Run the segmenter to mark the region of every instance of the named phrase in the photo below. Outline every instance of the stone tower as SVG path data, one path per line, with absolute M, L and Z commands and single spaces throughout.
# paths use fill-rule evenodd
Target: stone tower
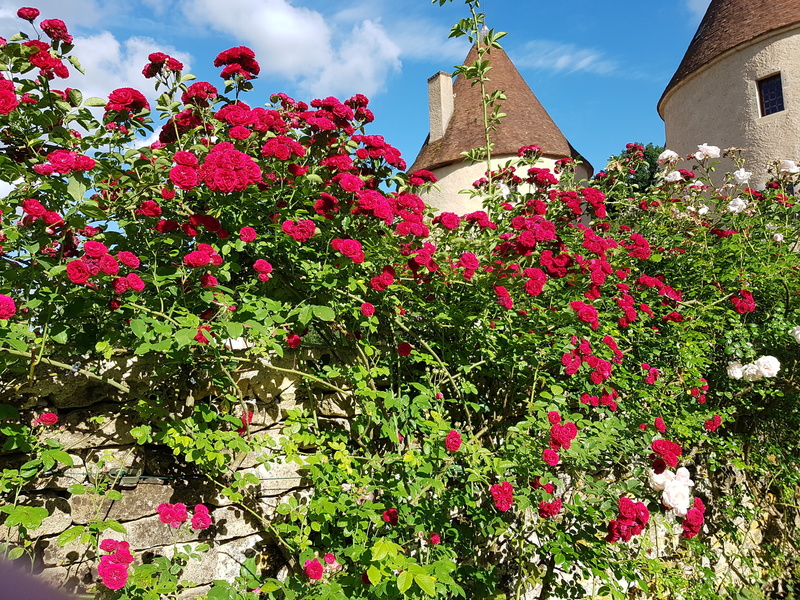
M 440 210 L 464 214 L 481 208 L 479 200 L 470 200 L 469 196 L 458 191 L 471 188 L 473 182 L 483 177 L 486 170 L 486 163 L 471 164 L 465 161 L 461 153 L 484 145 L 483 117 L 479 86 L 471 86 L 469 81 L 459 75 L 454 80 L 449 73 L 439 72 L 428 80 L 429 92 L 430 132 L 410 170 L 427 169 L 437 176 L 440 191 L 432 190 L 425 198 L 426 202 Z M 543 158 L 537 166 L 552 168 L 556 160 L 567 157 L 583 160 L 576 177 L 587 178 L 592 174 L 592 169 L 570 144 L 521 76 L 503 49 L 492 49 L 488 56 L 492 68 L 488 73 L 487 93 L 503 89 L 507 98 L 500 106 L 506 115 L 491 136 L 493 144 L 492 166 L 517 158 L 517 151 L 523 146 L 535 144 L 542 148 Z M 477 47 L 473 46 L 464 63 L 471 64 L 478 58 Z
M 754 172 L 753 186 L 764 185 L 768 165 L 777 159 L 800 160 L 800 23 L 800 0 L 712 0 L 682 61 L 659 101 L 658 110 L 665 123 L 667 147 L 683 155 L 696 151 L 697 144 L 706 143 L 721 147 L 741 147 L 746 149 L 749 170 Z

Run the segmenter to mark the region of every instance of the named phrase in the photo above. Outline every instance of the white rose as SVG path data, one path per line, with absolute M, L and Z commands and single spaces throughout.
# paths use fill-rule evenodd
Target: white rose
M 763 373 L 759 367 L 753 363 L 746 364 L 742 368 L 742 377 L 747 381 L 751 382 L 760 380 L 764 376 Z
M 690 478 L 690 473 L 688 469 L 684 467 L 677 468 L 675 475 L 675 480 L 680 482 L 689 487 L 693 486 L 694 482 Z
M 737 197 L 729 202 L 727 209 L 730 213 L 738 214 L 742 212 L 747 208 L 748 204 L 743 198 Z
M 667 510 L 673 510 L 674 514 L 679 517 L 685 517 L 690 506 L 691 495 L 689 486 L 676 479 L 668 483 L 665 488 L 662 495 L 662 502 Z
M 790 334 L 794 337 L 797 342 L 800 343 L 800 326 L 796 326 L 790 330 Z
M 668 183 L 680 182 L 683 178 L 682 174 L 678 171 L 672 171 L 664 177 L 664 181 Z
M 730 378 L 740 380 L 743 376 L 743 365 L 738 361 L 733 361 L 728 363 L 727 368 L 727 373 Z
M 783 174 L 795 174 L 800 172 L 800 168 L 794 161 L 790 160 L 782 160 L 779 167 L 779 171 Z
M 657 163 L 662 166 L 666 164 L 673 164 L 677 162 L 681 157 L 675 152 L 666 148 L 657 158 Z
M 784 237 L 783 234 L 777 233 L 776 232 L 773 236 L 774 241 L 779 243 L 784 241 Z
M 695 158 L 699 161 L 701 161 L 706 158 L 712 159 L 721 157 L 721 152 L 719 147 L 708 145 L 705 143 L 702 144 L 698 145 L 698 149 L 695 154 Z
M 666 470 L 660 474 L 656 474 L 651 468 L 648 475 L 648 481 L 651 488 L 655 491 L 663 491 L 668 483 L 674 480 L 676 474 L 669 470 Z
M 755 361 L 755 365 L 764 377 L 775 377 L 780 369 L 780 363 L 777 358 L 770 356 L 762 356 Z
M 709 210 L 708 206 L 704 205 L 701 205 L 698 209 L 697 211 L 698 215 L 705 215 Z
M 733 172 L 734 179 L 737 185 L 741 185 L 749 183 L 749 180 L 752 175 L 752 172 L 746 171 L 743 167 Z

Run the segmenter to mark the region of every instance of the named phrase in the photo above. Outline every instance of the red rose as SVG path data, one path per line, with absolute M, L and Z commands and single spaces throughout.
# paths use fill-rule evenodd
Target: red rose
M 169 173 L 170 181 L 177 187 L 183 190 L 190 190 L 194 188 L 198 185 L 198 175 L 196 170 L 192 167 L 179 164 L 172 168 Z
M 374 305 L 370 303 L 363 303 L 360 308 L 361 313 L 365 316 L 370 317 L 374 315 L 375 309 Z
M 73 38 L 68 32 L 65 24 L 62 20 L 56 19 L 47 19 L 40 22 L 40 27 L 49 38 L 55 41 L 62 41 L 67 44 L 72 44 Z
M 511 483 L 507 481 L 504 481 L 499 484 L 495 484 L 490 487 L 490 492 L 493 498 L 495 506 L 497 509 L 503 512 L 509 510 L 513 503 L 513 487 Z
M 17 16 L 22 19 L 32 22 L 39 17 L 40 13 L 38 9 L 30 7 L 23 7 L 17 10 Z
M 139 292 L 143 291 L 145 287 L 145 283 L 136 273 L 130 273 L 126 276 L 126 280 L 130 288 L 134 291 Z
M 198 250 L 185 255 L 183 261 L 189 268 L 197 268 L 204 267 L 211 262 L 211 257 L 208 253 Z
M 68 263 L 67 266 L 66 271 L 69 278 L 73 283 L 79 284 L 83 284 L 87 282 L 90 276 L 90 272 L 88 266 L 83 262 L 79 258 Z
M 287 336 L 286 341 L 287 345 L 291 348 L 294 349 L 298 348 L 301 344 L 302 340 L 299 335 L 293 333 Z
M 460 434 L 456 430 L 451 430 L 447 435 L 445 439 L 445 447 L 447 451 L 452 452 L 457 452 L 460 448 L 462 444 L 462 439 Z
M 7 90 L 0 90 L 0 114 L 8 114 L 12 112 L 17 107 L 19 103 L 17 99 L 16 95 L 13 91 Z
M 399 520 L 398 516 L 398 512 L 396 508 L 389 508 L 383 512 L 382 518 L 385 522 L 394 527 L 398 525 Z
M 117 259 L 124 265 L 134 269 L 138 268 L 140 265 L 140 260 L 136 255 L 131 252 L 127 251 L 120 251 L 117 256 Z
M 51 412 L 44 412 L 38 417 L 37 422 L 43 425 L 51 426 L 56 424 L 59 419 L 57 415 Z
M 397 352 L 400 356 L 405 357 L 410 356 L 412 349 L 412 345 L 406 342 L 401 342 L 397 347 Z
M 305 562 L 304 569 L 305 572 L 308 577 L 313 580 L 318 580 L 322 579 L 323 573 L 323 566 L 316 557 L 312 560 L 308 560 Z
M 240 229 L 239 234 L 241 241 L 248 243 L 253 242 L 257 237 L 257 233 L 255 229 L 249 226 L 245 226 Z
M 140 215 L 152 217 L 160 217 L 162 213 L 162 210 L 160 206 L 157 202 L 150 200 L 144 200 L 136 210 L 135 213 Z
M 6 295 L 0 294 L 0 320 L 6 320 L 11 318 L 16 312 L 16 305 L 13 299 Z

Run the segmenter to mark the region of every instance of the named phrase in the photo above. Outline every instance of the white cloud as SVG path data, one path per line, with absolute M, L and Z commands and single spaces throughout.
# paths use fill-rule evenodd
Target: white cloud
M 710 3 L 710 0 L 685 0 L 687 8 L 691 11 L 694 17 L 696 17 L 698 21 L 703 17 Z
M 580 48 L 572 44 L 543 40 L 534 40 L 525 44 L 513 62 L 521 67 L 526 67 L 535 69 L 569 73 L 580 72 L 586 72 L 601 75 L 606 75 L 617 71 L 618 67 L 616 62 L 605 57 L 602 52 L 596 50 Z
M 272 74 L 294 80 L 301 89 L 317 95 L 344 95 L 356 91 L 370 95 L 382 88 L 390 71 L 400 67 L 400 49 L 391 39 L 378 20 L 363 19 L 350 27 L 337 27 L 337 23 L 324 17 L 320 12 L 293 6 L 285 0 L 185 0 L 184 7 L 185 16 L 195 23 L 232 36 L 251 47 L 255 51 L 264 75 Z
M 184 63 L 187 72 L 190 68 L 191 56 L 146 37 L 132 37 L 121 41 L 109 32 L 105 31 L 96 35 L 75 39 L 75 53 L 87 75 L 83 75 L 70 67 L 71 75 L 63 85 L 80 89 L 84 97 L 95 96 L 105 98 L 113 90 L 122 87 L 132 87 L 140 91 L 150 100 L 152 105 L 157 94 L 153 89 L 153 84 L 142 75 L 142 69 L 148 62 L 148 54 L 157 51 L 165 52 Z
M 367 20 L 354 27 L 351 34 L 341 44 L 329 61 L 323 67 L 316 77 L 309 77 L 300 83 L 300 87 L 313 95 L 337 95 L 342 97 L 360 93 L 370 96 L 383 86 L 389 71 L 397 71 L 401 67 L 399 46 L 392 41 L 379 23 Z
M 36 0 L 29 3 L 18 0 L 0 0 L 0 29 L 4 35 L 17 31 L 23 31 L 31 36 L 32 32 L 30 24 L 16 16 L 16 11 L 22 6 L 33 6 L 39 9 L 41 13 L 37 23 L 42 19 L 57 18 L 65 21 L 69 29 L 84 26 L 89 27 L 96 26 L 105 22 L 114 14 L 118 12 L 118 6 L 114 7 L 114 3 L 104 2 L 100 0 Z

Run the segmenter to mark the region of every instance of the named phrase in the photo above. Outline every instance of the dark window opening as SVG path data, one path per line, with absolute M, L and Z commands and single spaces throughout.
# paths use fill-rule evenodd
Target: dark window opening
M 780 73 L 758 81 L 758 86 L 761 116 L 766 116 L 784 110 L 784 103 L 781 77 Z

